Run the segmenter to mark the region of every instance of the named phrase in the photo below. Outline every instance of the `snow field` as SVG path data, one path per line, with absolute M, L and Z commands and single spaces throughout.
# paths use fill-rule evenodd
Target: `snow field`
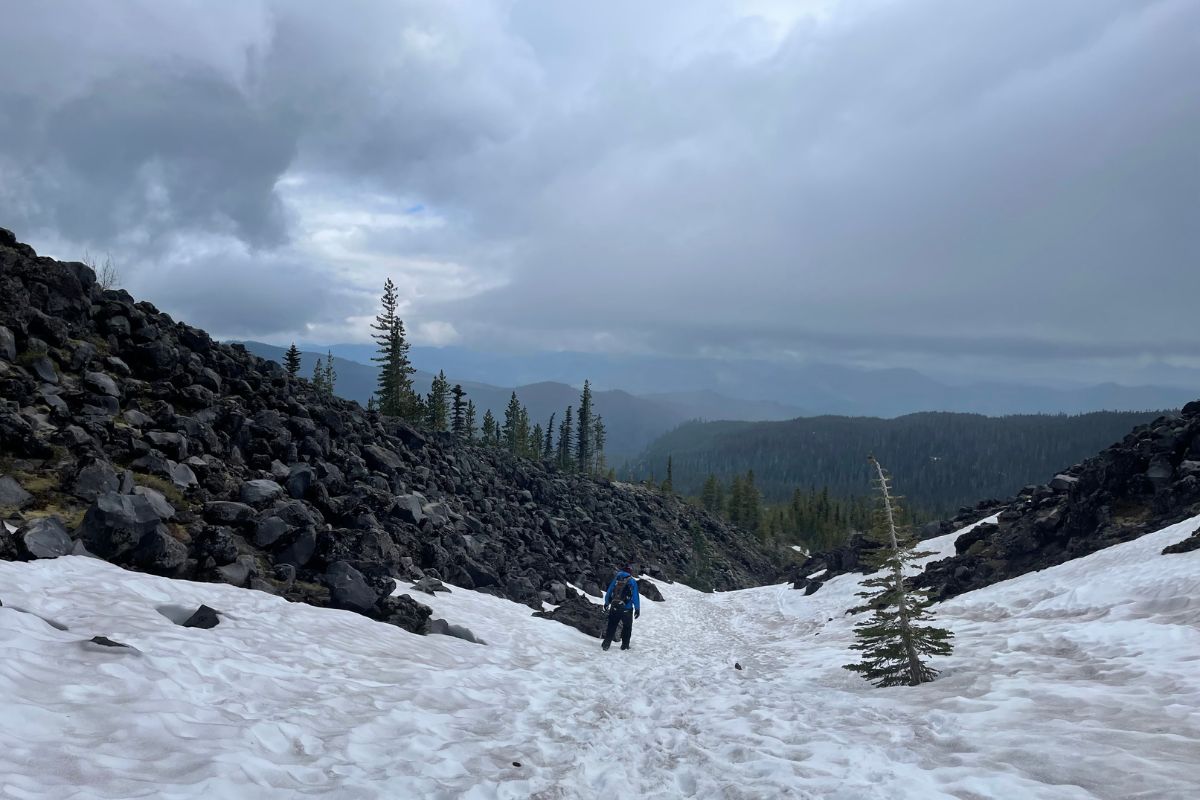
M 943 676 L 926 686 L 875 689 L 847 670 L 859 576 L 837 576 L 810 597 L 781 586 L 711 595 L 660 582 L 666 603 L 643 601 L 630 652 L 601 652 L 597 641 L 553 621 L 531 618 L 529 608 L 473 592 L 413 596 L 490 643 L 484 647 L 444 636 L 419 637 L 356 615 L 293 604 L 263 593 L 152 577 L 77 556 L 0 568 L 0 798 L 470 798 L 842 798 L 849 800 L 908 798 L 1196 798 L 1200 785 L 1200 553 L 1160 556 L 1159 551 L 1200 525 L 1199 517 L 1129 543 L 954 599 L 937 607 L 938 622 L 956 632 L 956 653 L 939 661 Z M 212 630 L 184 629 L 166 617 L 202 603 L 222 611 L 222 624 Z M 135 653 L 85 643 L 95 634 L 135 646 Z M 951 553 L 958 533 L 924 544 Z

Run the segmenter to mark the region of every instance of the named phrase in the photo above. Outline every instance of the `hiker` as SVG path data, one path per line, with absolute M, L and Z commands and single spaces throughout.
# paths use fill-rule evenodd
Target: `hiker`
M 613 639 L 618 625 L 623 623 L 621 650 L 629 650 L 633 619 L 640 617 L 640 598 L 636 581 L 632 575 L 632 566 L 627 565 L 624 569 L 618 571 L 605 594 L 604 609 L 608 614 L 606 631 L 601 648 L 607 652 Z

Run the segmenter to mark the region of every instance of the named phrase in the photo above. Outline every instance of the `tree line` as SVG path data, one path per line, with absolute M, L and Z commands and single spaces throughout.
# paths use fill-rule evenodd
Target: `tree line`
M 861 495 L 868 476 L 866 466 L 852 454 L 872 451 L 906 476 L 906 488 L 916 516 L 941 517 L 984 499 L 1010 497 L 1027 484 L 1044 482 L 1063 469 L 1122 439 L 1132 428 L 1156 417 L 1157 412 L 1100 412 L 1078 415 L 1021 415 L 998 417 L 956 413 L 930 412 L 890 419 L 825 416 L 778 422 L 689 422 L 656 440 L 637 461 L 624 468 L 622 476 L 639 481 L 672 461 L 673 488 L 686 495 L 700 495 L 710 474 L 728 484 L 753 470 L 756 487 L 767 503 L 789 505 L 796 488 L 827 487 L 831 496 L 848 502 Z
M 457 440 L 505 450 L 515 455 L 552 464 L 565 471 L 576 471 L 591 474 L 612 473 L 605 461 L 606 430 L 602 417 L 594 411 L 590 382 L 585 380 L 577 407 L 567 406 L 555 427 L 557 411 L 543 424 L 531 420 L 527 409 L 514 391 L 500 421 L 488 408 L 478 420 L 478 410 L 460 383 L 452 386 L 442 370 L 434 377 L 429 393 L 423 396 L 414 389 L 412 377 L 416 371 L 409 358 L 410 348 L 402 318 L 398 317 L 398 293 L 391 278 L 385 282 L 380 311 L 370 328 L 378 353 L 371 360 L 379 366 L 376 393 L 368 400 L 368 410 L 401 419 L 430 431 L 451 433 Z M 322 395 L 332 396 L 337 381 L 332 352 L 324 359 L 318 358 L 310 383 Z M 302 354 L 293 342 L 284 355 L 284 366 L 289 376 L 298 379 Z

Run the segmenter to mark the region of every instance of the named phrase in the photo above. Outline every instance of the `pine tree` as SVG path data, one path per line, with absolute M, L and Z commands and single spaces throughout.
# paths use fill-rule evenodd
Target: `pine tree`
M 375 396 L 368 397 L 366 410 L 369 412 L 376 412 L 378 408 Z
M 460 384 L 455 384 L 451 391 L 452 398 L 451 425 L 451 430 L 456 439 L 463 440 L 469 438 L 466 433 L 467 422 L 466 417 L 467 406 L 464 402 L 465 392 Z
M 575 454 L 577 469 L 584 474 L 590 471 L 592 458 L 593 414 L 592 407 L 592 395 L 589 381 L 585 379 L 581 395 L 576 427 L 577 436 Z
M 323 395 L 326 393 L 325 380 L 326 373 L 322 358 L 318 357 L 314 366 L 313 375 L 311 381 L 314 391 L 319 395 Z
M 882 546 L 872 553 L 872 565 L 879 569 L 875 576 L 864 581 L 862 585 L 878 590 L 861 592 L 859 596 L 868 600 L 867 605 L 854 611 L 873 610 L 872 616 L 856 624 L 855 631 L 858 641 L 850 647 L 863 653 L 863 661 L 844 666 L 879 686 L 916 685 L 933 680 L 937 671 L 921 661 L 921 656 L 950 655 L 952 632 L 920 623 L 933 619 L 928 607 L 933 603 L 927 591 L 911 588 L 906 583 L 905 568 L 915 560 L 931 554 L 915 551 L 915 539 L 910 528 L 902 523 L 898 497 L 892 495 L 891 478 L 872 455 L 869 460 L 875 475 L 874 480 L 880 499 L 877 523 L 871 533 Z
M 571 443 L 573 432 L 572 417 L 573 409 L 568 405 L 559 428 L 558 448 L 557 457 L 559 467 L 564 470 L 569 470 L 572 464 Z
M 543 436 L 543 431 L 539 422 L 533 428 L 529 435 L 527 449 L 529 458 L 538 459 L 542 450 Z
M 517 454 L 521 440 L 519 435 L 520 429 L 521 405 L 514 391 L 506 408 L 502 431 L 503 443 L 506 449 L 511 453 Z
M 327 354 L 323 383 L 323 390 L 326 396 L 332 396 L 335 391 L 337 376 L 334 366 L 334 358 L 330 350 Z
M 722 492 L 720 484 L 714 475 L 710 473 L 704 485 L 701 495 L 701 506 L 707 511 L 713 514 L 720 514 L 723 506 L 722 497 Z
M 672 456 L 668 455 L 667 468 L 667 476 L 661 486 L 661 490 L 666 494 L 674 494 L 673 479 L 673 461 Z
M 603 471 L 605 467 L 605 463 L 604 448 L 606 444 L 606 431 L 601 415 L 595 415 L 593 423 L 593 434 L 592 445 L 593 453 L 594 471 L 598 473 Z
M 465 437 L 466 441 L 474 441 L 476 430 L 476 407 L 472 400 L 467 401 L 465 416 Z
M 516 434 L 517 448 L 516 453 L 523 457 L 530 457 L 536 452 L 536 448 L 530 448 L 530 433 L 529 416 L 527 408 L 522 404 L 520 408 L 517 420 L 517 429 Z
M 481 435 L 482 443 L 486 445 L 493 445 L 496 437 L 497 429 L 496 421 L 490 409 L 486 409 L 483 419 Z
M 380 412 L 390 416 L 396 416 L 415 421 L 420 418 L 422 405 L 419 396 L 413 391 L 412 376 L 415 371 L 409 360 L 410 345 L 406 339 L 403 321 L 396 316 L 397 302 L 396 287 L 390 278 L 385 281 L 384 293 L 381 299 L 382 310 L 371 327 L 379 354 L 371 359 L 380 365 L 376 394 Z
M 545 430 L 541 457 L 543 461 L 549 462 L 553 454 L 553 443 L 554 421 L 556 414 L 552 413 Z
M 443 431 L 447 429 L 449 422 L 449 410 L 448 403 L 449 385 L 444 373 L 441 369 L 431 382 L 431 388 L 425 404 L 425 414 L 426 422 L 433 431 Z
M 297 377 L 301 366 L 301 354 L 293 341 L 284 356 L 284 365 L 289 378 L 293 379 Z

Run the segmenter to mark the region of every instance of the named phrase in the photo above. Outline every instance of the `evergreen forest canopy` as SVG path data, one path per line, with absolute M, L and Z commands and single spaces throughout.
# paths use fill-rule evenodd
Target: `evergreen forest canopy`
M 1046 482 L 1053 474 L 1120 440 L 1134 427 L 1154 419 L 1163 412 L 1097 412 L 1078 415 L 1019 415 L 999 417 L 943 412 L 918 413 L 891 419 L 831 416 L 800 418 L 783 422 L 690 422 L 657 439 L 636 462 L 626 465 L 622 475 L 633 480 L 662 480 L 671 461 L 671 485 L 677 493 L 699 498 L 710 475 L 728 491 L 735 479 L 742 481 L 752 472 L 754 485 L 766 504 L 791 504 L 799 489 L 806 497 L 820 497 L 825 488 L 834 499 L 853 500 L 867 494 L 871 481 L 865 454 L 873 453 L 904 479 L 905 494 L 915 517 L 944 517 L 984 499 L 1011 497 L 1026 484 Z

